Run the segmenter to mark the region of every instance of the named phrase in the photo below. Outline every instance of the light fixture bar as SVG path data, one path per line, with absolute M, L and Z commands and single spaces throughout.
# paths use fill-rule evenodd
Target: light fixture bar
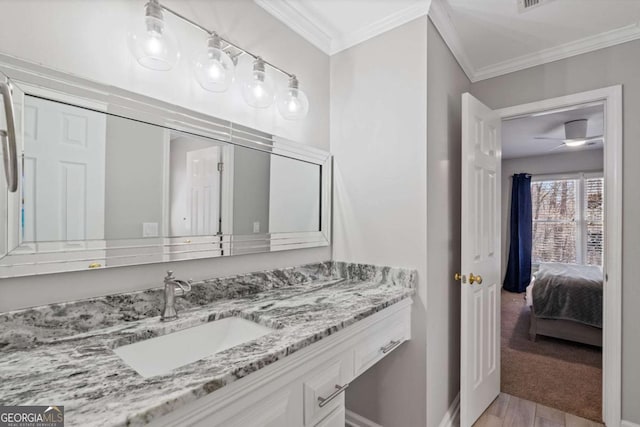
M 188 23 L 200 30 L 210 35 L 218 34 L 214 31 L 210 30 L 196 22 L 188 18 L 168 7 L 163 5 L 158 2 L 158 3 L 163 10 Z M 259 56 L 227 40 L 222 37 L 218 36 L 222 42 L 241 52 L 239 53 L 248 55 L 254 59 L 254 60 L 259 58 Z M 295 77 L 292 73 L 290 73 L 275 65 L 261 58 L 262 62 L 277 71 L 285 75 L 290 78 Z M 158 0 L 151 0 L 152 2 Z

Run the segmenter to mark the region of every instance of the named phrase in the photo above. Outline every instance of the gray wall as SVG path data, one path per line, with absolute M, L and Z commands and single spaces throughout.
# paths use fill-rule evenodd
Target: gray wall
M 254 233 L 253 228 L 254 222 L 259 222 L 260 233 L 269 233 L 270 170 L 271 164 L 270 154 L 260 151 L 237 146 L 234 150 L 234 173 L 233 190 L 234 194 L 233 203 L 233 235 L 246 235 Z
M 513 174 L 522 173 L 528 173 L 532 175 L 540 175 L 579 172 L 603 171 L 603 150 L 586 150 L 567 153 L 560 153 L 503 160 L 502 165 L 502 205 L 501 224 L 502 278 L 504 278 L 508 259 L 509 247 L 509 220 L 511 201 L 511 178 Z
M 640 210 L 640 170 L 637 166 L 637 161 L 640 157 L 640 77 L 640 40 L 627 43 L 482 81 L 472 84 L 471 93 L 491 108 L 500 108 L 619 84 L 623 85 L 624 108 L 623 151 L 624 184 L 623 193 L 623 333 L 622 413 L 625 420 L 640 423 L 640 371 L 637 367 L 637 362 L 640 358 L 640 313 L 637 308 L 640 304 L 640 286 L 636 283 L 640 273 L 640 244 L 640 222 L 637 217 Z
M 426 95 L 427 57 L 427 17 L 422 17 L 337 54 L 331 57 L 331 150 L 334 155 L 334 259 L 339 260 L 413 268 L 418 270 L 419 281 L 413 307 L 412 340 L 403 345 L 355 381 L 346 393 L 347 407 L 385 426 L 424 426 L 426 422 L 426 348 L 426 220 L 427 100 Z
M 143 237 L 143 223 L 157 223 L 160 236 L 162 232 L 163 217 L 163 191 L 165 130 L 159 127 L 113 116 L 107 116 L 105 158 L 105 239 L 127 239 Z
M 469 90 L 470 82 L 456 61 L 433 24 L 429 21 L 428 43 L 427 152 L 427 233 L 428 237 L 427 258 L 427 335 L 428 339 L 427 354 L 427 426 L 438 426 L 445 413 L 459 392 L 460 382 L 460 283 L 453 281 L 453 274 L 460 270 L 461 196 L 461 95 Z
M 329 57 L 313 46 L 250 0 L 225 1 L 167 0 L 167 5 L 230 38 L 239 44 L 297 75 L 312 104 L 306 120 L 292 122 L 281 118 L 274 107 L 264 110 L 253 109 L 246 106 L 237 87 L 223 94 L 215 94 L 202 90 L 193 77 L 189 55 L 202 41 L 203 34 L 188 25 L 171 20 L 173 30 L 180 42 L 184 55 L 177 67 L 169 72 L 156 72 L 139 67 L 126 46 L 125 37 L 131 23 L 143 17 L 145 0 L 63 0 L 52 2 L 48 0 L 32 0 L 28 2 L 3 2 L 0 17 L 0 52 L 103 83 L 129 90 L 298 141 L 303 144 L 329 150 Z M 207 278 L 331 259 L 331 247 L 268 253 L 235 257 L 56 274 L 0 281 L 0 312 L 35 305 L 160 286 L 166 270 L 171 267 L 179 277 Z M 275 76 L 279 83 L 286 83 L 286 79 Z M 25 17 L 29 17 L 29 25 L 24 25 Z

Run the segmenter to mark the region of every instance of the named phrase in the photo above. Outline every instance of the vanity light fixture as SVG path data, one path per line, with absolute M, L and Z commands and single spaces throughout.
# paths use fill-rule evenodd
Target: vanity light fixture
M 207 38 L 207 50 L 198 56 L 194 64 L 194 70 L 196 79 L 201 86 L 206 90 L 214 92 L 223 92 L 227 90 L 233 81 L 235 68 L 233 61 L 227 53 L 222 50 L 222 42 L 219 36 L 214 32 Z
M 281 90 L 277 95 L 277 107 L 283 118 L 290 120 L 297 120 L 306 117 L 309 107 L 309 102 L 305 93 L 299 89 L 299 83 L 295 75 L 294 75 L 289 78 L 289 83 L 288 87 Z
M 158 0 L 150 0 L 145 7 L 145 17 L 144 22 L 140 22 L 141 25 L 134 31 L 129 32 L 128 37 L 128 41 L 129 47 L 139 64 L 146 68 L 161 71 L 167 71 L 173 68 L 179 60 L 180 55 L 177 40 L 166 26 L 163 15 L 163 9 Z
M 268 108 L 274 102 L 274 92 L 273 85 L 270 78 L 265 71 L 265 64 L 261 57 L 257 57 L 253 64 L 253 70 L 249 78 L 243 82 L 242 89 L 243 96 L 247 104 L 255 108 Z
M 304 118 L 308 112 L 309 104 L 308 98 L 299 88 L 298 79 L 293 75 L 256 55 L 221 37 L 215 32 L 161 4 L 159 0 L 149 0 L 145 7 L 145 17 L 144 24 L 138 31 L 130 32 L 128 38 L 130 49 L 140 65 L 153 70 L 169 70 L 175 66 L 180 57 L 177 40 L 166 27 L 162 12 L 166 12 L 208 34 L 207 49 L 194 60 L 194 73 L 197 81 L 205 90 L 216 92 L 225 92 L 233 82 L 238 56 L 247 55 L 254 59 L 253 70 L 250 77 L 241 82 L 243 98 L 251 106 L 257 108 L 267 108 L 273 104 L 275 89 L 267 70 L 266 66 L 286 76 L 289 81 L 287 88 L 283 89 L 278 97 L 278 110 L 284 118 L 292 120 Z

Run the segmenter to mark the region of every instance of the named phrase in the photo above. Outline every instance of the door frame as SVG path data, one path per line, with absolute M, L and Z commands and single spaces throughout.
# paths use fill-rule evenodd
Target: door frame
M 603 419 L 607 425 L 618 426 L 621 422 L 622 330 L 622 244 L 623 138 L 623 123 L 622 84 L 603 88 L 504 108 L 496 110 L 502 120 L 544 112 L 569 108 L 582 104 L 603 103 L 605 115 L 604 174 L 605 179 L 604 258 L 604 268 L 605 278 L 603 310 L 603 382 L 602 397 Z

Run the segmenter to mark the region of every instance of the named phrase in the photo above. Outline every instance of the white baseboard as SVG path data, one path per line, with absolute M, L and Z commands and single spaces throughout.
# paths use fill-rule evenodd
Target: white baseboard
M 440 423 L 438 427 L 452 427 L 455 420 L 458 415 L 460 408 L 460 394 L 458 394 L 448 409 Z
M 621 427 L 640 427 L 640 424 L 638 424 L 628 421 L 623 420 L 621 423 Z
M 354 412 L 347 409 L 346 411 L 346 415 L 345 419 L 347 427 L 382 427 L 382 426 L 362 416 L 357 414 Z

